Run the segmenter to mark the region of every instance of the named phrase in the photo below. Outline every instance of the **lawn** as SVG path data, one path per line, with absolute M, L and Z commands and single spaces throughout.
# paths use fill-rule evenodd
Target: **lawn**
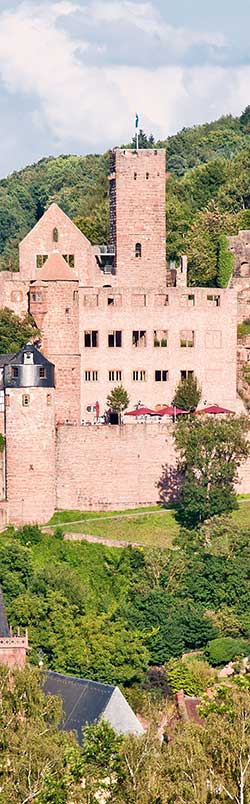
M 94 513 L 75 511 L 58 511 L 48 525 L 60 525 L 68 532 L 92 535 L 105 539 L 132 542 L 152 547 L 171 547 L 173 539 L 177 534 L 179 529 L 174 516 L 174 511 L 166 510 L 158 506 L 149 508 L 135 509 L 131 511 Z M 250 520 L 250 498 L 242 497 L 239 501 L 239 510 L 231 515 L 234 522 L 239 526 L 249 526 Z

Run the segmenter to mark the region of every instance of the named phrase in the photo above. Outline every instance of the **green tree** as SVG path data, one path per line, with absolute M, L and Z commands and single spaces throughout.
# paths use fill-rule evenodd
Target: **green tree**
M 222 235 L 219 239 L 218 246 L 218 261 L 217 284 L 219 287 L 226 288 L 233 272 L 234 264 L 234 258 L 233 253 L 229 251 L 229 247 L 228 240 L 226 236 Z
M 17 671 L 11 675 L 11 684 L 8 668 L 0 668 L 0 720 L 1 782 L 0 799 L 3 804 L 24 804 L 32 801 L 42 804 L 68 804 L 69 799 L 77 803 L 82 801 L 80 784 L 82 763 L 80 749 L 77 745 L 74 736 L 61 732 L 58 728 L 63 715 L 59 699 L 51 696 L 45 697 L 42 690 L 41 677 L 37 670 L 28 668 L 24 671 Z
M 113 389 L 110 393 L 107 398 L 107 404 L 109 408 L 113 411 L 118 413 L 120 418 L 123 411 L 128 407 L 129 403 L 129 397 L 127 391 L 121 384 Z
M 205 520 L 237 508 L 237 502 L 235 490 L 240 463 L 248 457 L 250 451 L 247 436 L 249 429 L 249 422 L 245 416 L 238 417 L 228 416 L 218 421 L 215 417 L 191 416 L 185 421 L 183 417 L 178 421 L 174 434 L 176 446 L 179 454 L 178 463 L 178 469 L 182 477 L 182 485 L 177 510 L 177 520 L 187 528 L 193 528 Z
M 21 319 L 12 311 L 7 308 L 2 308 L 0 311 L 0 354 L 14 353 L 18 352 L 20 348 L 30 341 L 39 340 L 39 331 L 33 319 L 28 315 Z
M 174 395 L 173 404 L 180 408 L 184 410 L 190 411 L 194 411 L 197 407 L 200 401 L 202 392 L 201 388 L 196 377 L 192 376 L 180 381 L 177 387 Z

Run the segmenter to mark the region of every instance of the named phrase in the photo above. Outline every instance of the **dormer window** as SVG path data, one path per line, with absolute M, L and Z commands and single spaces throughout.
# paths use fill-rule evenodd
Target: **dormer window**
M 58 242 L 59 236 L 58 229 L 55 227 L 53 230 L 53 242 L 56 243 Z
M 12 379 L 17 379 L 19 375 L 19 372 L 18 367 L 14 366 L 12 366 L 11 369 L 11 375 Z
M 137 242 L 139 243 L 136 243 L 135 250 L 135 257 L 137 258 L 141 258 L 142 254 L 142 248 L 141 243 Z

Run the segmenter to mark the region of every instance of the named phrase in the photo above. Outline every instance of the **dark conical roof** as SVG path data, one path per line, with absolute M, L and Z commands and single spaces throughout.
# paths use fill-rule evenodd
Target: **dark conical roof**
M 9 637 L 10 635 L 10 631 L 9 627 L 6 613 L 4 604 L 4 600 L 2 590 L 0 586 L 0 637 Z

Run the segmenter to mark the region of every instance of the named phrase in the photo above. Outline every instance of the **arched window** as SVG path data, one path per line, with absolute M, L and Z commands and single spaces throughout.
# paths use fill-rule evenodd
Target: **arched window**
M 142 254 L 142 248 L 141 243 L 137 242 L 139 243 L 136 243 L 135 250 L 135 257 L 137 258 L 141 258 Z
M 59 230 L 55 227 L 53 230 L 53 242 L 57 243 L 58 241 L 59 236 L 58 231 Z

